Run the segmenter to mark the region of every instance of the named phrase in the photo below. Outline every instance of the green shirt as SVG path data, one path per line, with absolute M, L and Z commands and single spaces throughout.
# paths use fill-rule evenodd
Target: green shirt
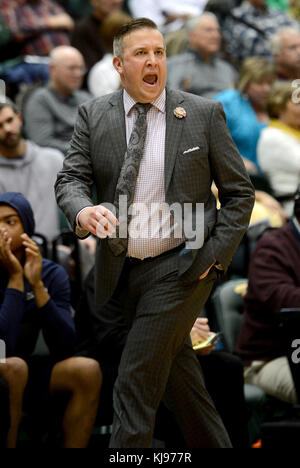
M 278 9 L 284 11 L 288 11 L 289 5 L 289 0 L 267 0 L 267 6 L 273 8 Z

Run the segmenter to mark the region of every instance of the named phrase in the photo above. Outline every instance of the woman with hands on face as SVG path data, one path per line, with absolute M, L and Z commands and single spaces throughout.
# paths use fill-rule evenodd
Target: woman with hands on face
M 8 382 L 10 402 L 10 425 L 6 444 L 8 448 L 16 447 L 18 430 L 22 415 L 23 395 L 27 383 L 46 378 L 45 384 L 41 388 L 47 388 L 50 394 L 61 392 L 70 394 L 70 398 L 67 404 L 62 424 L 63 446 L 70 448 L 82 448 L 87 446 L 95 422 L 102 379 L 99 366 L 96 361 L 82 357 L 73 357 L 76 340 L 75 326 L 70 309 L 70 288 L 68 276 L 62 267 L 49 260 L 43 258 L 37 245 L 32 239 L 35 227 L 33 212 L 30 205 L 21 193 L 10 192 L 0 195 L 0 340 L 4 341 L 6 346 L 6 363 L 0 363 L 0 377 Z M 49 350 L 49 360 L 40 362 L 40 370 L 34 365 L 32 355 L 41 330 Z M 48 396 L 36 394 L 34 398 L 34 404 L 37 408 Z M 28 380 L 28 368 L 31 372 Z M 40 381 L 36 386 L 40 390 Z
M 42 270 L 42 257 L 38 246 L 26 233 L 20 234 L 21 245 L 17 252 L 12 252 L 12 242 L 13 238 L 9 235 L 13 235 L 20 227 L 21 222 L 16 211 L 9 207 L 1 208 L 0 212 L 7 212 L 9 217 L 7 228 L 0 228 L 0 262 L 8 274 L 9 278 L 8 288 L 12 288 L 24 292 L 24 277 L 28 281 L 34 294 L 36 303 L 38 308 L 42 307 L 49 301 L 50 297 L 45 287 L 41 278 Z

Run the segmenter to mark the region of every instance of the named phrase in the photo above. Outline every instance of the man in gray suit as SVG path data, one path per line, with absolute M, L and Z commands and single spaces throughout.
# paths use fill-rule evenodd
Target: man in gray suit
M 94 100 L 81 106 L 70 149 L 56 184 L 57 200 L 77 234 L 82 237 L 90 233 L 99 236 L 96 261 L 96 296 L 98 311 L 95 321 L 94 349 L 101 346 L 113 328 L 119 314 L 125 314 L 130 329 L 121 360 L 118 377 L 114 390 L 114 423 L 110 446 L 116 448 L 151 447 L 156 412 L 161 399 L 174 413 L 189 447 L 227 447 L 232 446 L 223 425 L 204 386 L 203 376 L 190 342 L 189 333 L 221 269 L 226 270 L 248 225 L 253 204 L 254 194 L 241 158 L 228 132 L 221 104 L 181 92 L 166 89 L 166 57 L 163 37 L 153 22 L 147 19 L 136 19 L 121 28 L 114 41 L 114 66 L 120 75 L 124 90 Z M 183 224 L 192 221 L 199 225 L 198 206 L 204 206 L 203 233 L 203 245 L 196 245 L 192 233 L 176 231 L 178 220 L 170 208 L 175 203 L 184 209 Z M 121 195 L 126 197 L 131 206 L 129 230 L 125 240 L 120 232 L 125 219 L 119 204 L 116 211 L 111 207 L 121 201 Z M 221 209 L 216 211 L 216 201 L 211 191 L 212 180 L 218 186 Z M 99 205 L 93 206 L 91 189 L 95 183 Z M 152 207 L 170 207 L 160 216 Z M 136 220 L 136 207 L 142 207 L 141 212 Z M 165 235 L 167 224 L 170 228 L 169 235 Z

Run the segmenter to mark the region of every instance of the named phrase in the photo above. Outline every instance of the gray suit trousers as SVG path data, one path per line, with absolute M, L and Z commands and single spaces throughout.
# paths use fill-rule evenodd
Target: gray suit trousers
M 157 409 L 162 400 L 174 414 L 182 431 L 188 447 L 193 448 L 232 447 L 229 438 L 222 422 L 205 387 L 203 375 L 200 366 L 190 343 L 189 334 L 194 323 L 208 297 L 217 274 L 213 269 L 205 279 L 191 283 L 184 283 L 178 276 L 178 254 L 171 253 L 163 257 L 141 262 L 126 260 L 126 274 L 121 277 L 122 284 L 118 287 L 120 306 L 130 324 L 130 330 L 122 356 L 117 380 L 114 389 L 114 412 L 113 432 L 110 444 L 110 448 L 146 448 L 151 447 Z

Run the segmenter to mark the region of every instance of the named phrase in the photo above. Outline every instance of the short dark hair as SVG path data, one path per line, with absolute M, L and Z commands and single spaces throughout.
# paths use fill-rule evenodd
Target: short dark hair
M 124 37 L 131 33 L 131 32 L 147 28 L 150 29 L 159 30 L 155 22 L 148 18 L 137 18 L 123 25 L 118 31 L 114 38 L 113 47 L 114 55 L 121 58 L 123 53 L 123 41 Z
M 4 102 L 0 102 L 0 113 L 4 108 L 8 107 L 13 110 L 16 115 L 17 113 L 18 115 L 19 111 L 17 107 L 10 99 L 6 98 L 6 101 Z

